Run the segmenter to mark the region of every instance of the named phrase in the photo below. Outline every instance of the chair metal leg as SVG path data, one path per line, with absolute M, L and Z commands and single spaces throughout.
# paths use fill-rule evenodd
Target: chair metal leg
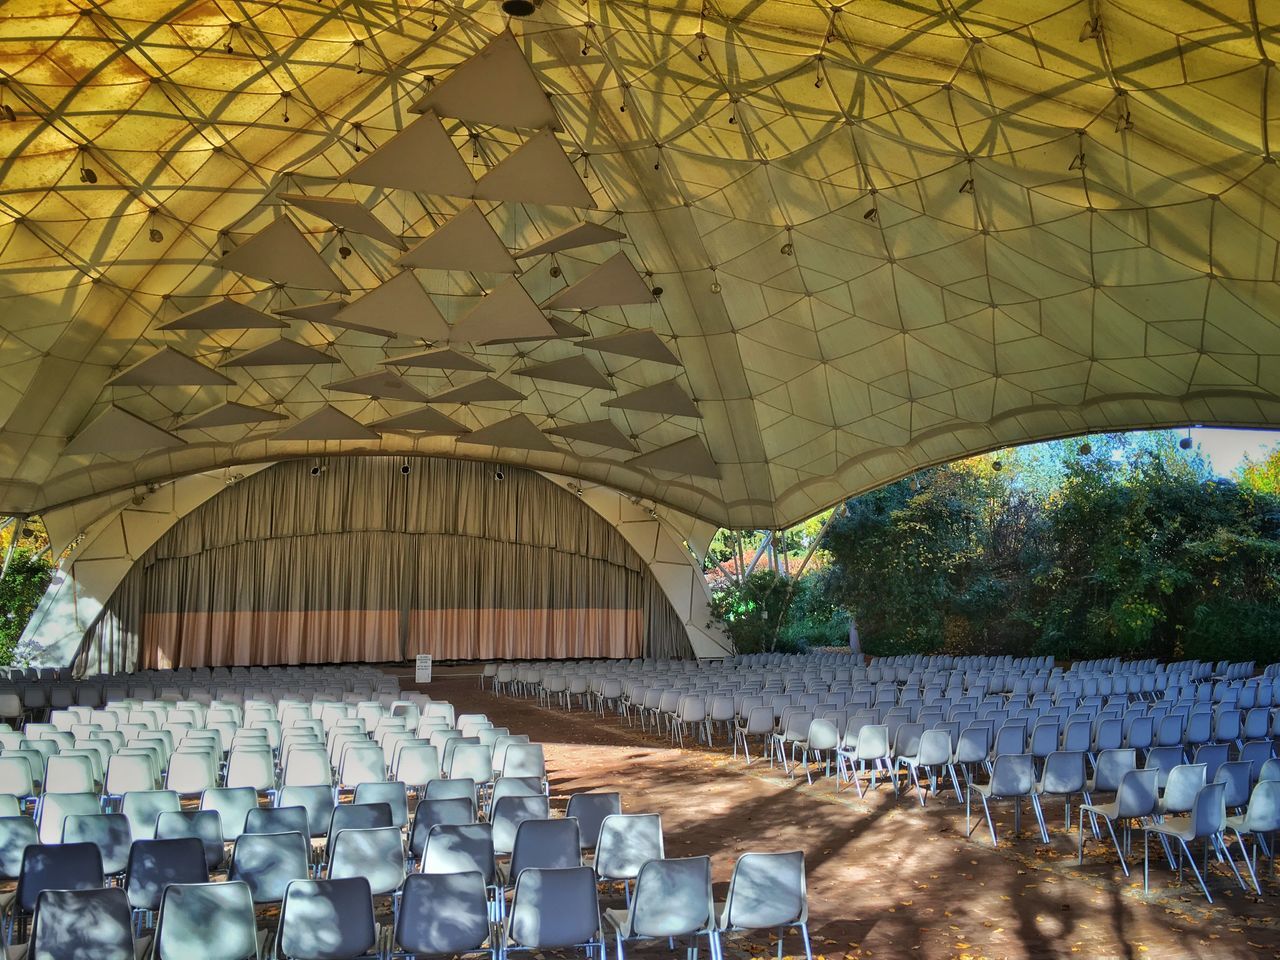
M 990 810 L 987 797 L 980 795 L 984 809 L 984 813 L 993 843 L 993 848 L 998 848 L 998 841 L 996 831 Z M 1015 834 L 1017 828 L 1015 824 Z
M 1243 837 L 1238 830 L 1235 831 L 1241 852 L 1255 890 L 1258 895 L 1262 893 L 1253 862 L 1251 862 L 1251 858 Z M 1252 858 L 1256 860 L 1258 854 L 1256 850 Z
M 1200 870 L 1196 863 L 1196 859 L 1185 842 L 1179 838 L 1179 842 L 1186 853 L 1186 857 L 1192 868 L 1198 883 L 1208 902 L 1212 904 L 1214 901 L 1208 890 Z

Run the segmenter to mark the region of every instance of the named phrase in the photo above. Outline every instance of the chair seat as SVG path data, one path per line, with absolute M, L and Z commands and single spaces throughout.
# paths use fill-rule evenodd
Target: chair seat
M 625 908 L 609 908 L 604 911 L 604 920 L 616 930 L 620 932 L 626 929 L 629 922 L 630 910 Z
M 1247 814 L 1242 814 L 1238 815 L 1228 815 L 1225 822 L 1227 828 L 1242 833 L 1249 832 L 1246 827 L 1247 819 Z
M 1082 804 L 1080 808 L 1081 810 L 1099 815 L 1112 820 L 1117 819 L 1119 812 L 1119 806 L 1118 802 L 1114 801 L 1109 803 L 1091 804 Z
M 1194 825 L 1190 817 L 1181 817 L 1174 819 L 1145 825 L 1144 830 L 1180 839 L 1188 843 L 1196 839 Z

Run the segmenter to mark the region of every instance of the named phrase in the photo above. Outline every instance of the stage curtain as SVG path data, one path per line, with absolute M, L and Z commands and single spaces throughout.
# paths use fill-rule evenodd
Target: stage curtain
M 177 523 L 134 565 L 86 636 L 78 663 L 84 672 L 215 665 L 399 660 L 423 651 L 442 659 L 686 656 L 691 653 L 683 626 L 647 568 L 616 530 L 567 492 L 533 472 L 510 467 L 500 482 L 486 464 L 442 459 L 414 459 L 406 476 L 392 457 L 320 460 L 323 472 L 312 477 L 315 460 L 281 463 L 230 488 Z

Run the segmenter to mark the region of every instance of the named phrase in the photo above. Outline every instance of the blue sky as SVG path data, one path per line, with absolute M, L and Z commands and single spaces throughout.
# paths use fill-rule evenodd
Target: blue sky
M 1191 429 L 1191 436 L 1209 461 L 1217 475 L 1229 475 L 1239 466 L 1246 454 L 1257 460 L 1265 458 L 1280 442 L 1280 430 L 1251 430 L 1201 427 Z

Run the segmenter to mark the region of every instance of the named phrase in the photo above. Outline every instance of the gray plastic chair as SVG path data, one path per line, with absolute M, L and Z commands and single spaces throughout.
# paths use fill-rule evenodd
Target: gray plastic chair
M 67 890 L 44 890 L 37 899 L 34 924 L 26 955 L 27 960 L 68 960 L 73 957 L 89 960 L 135 960 L 135 949 L 129 905 L 124 891 L 117 887 L 101 889 Z
M 108 876 L 118 875 L 126 869 L 132 840 L 128 819 L 121 814 L 102 814 L 80 815 L 73 814 L 66 817 L 63 823 L 62 843 L 92 843 L 98 847 L 102 860 L 103 872 Z
M 499 952 L 491 937 L 489 905 L 485 876 L 477 871 L 410 874 L 405 880 L 400 911 L 395 924 L 391 952 L 396 955 L 402 951 L 414 956 L 459 955 L 487 952 L 496 960 Z
M 661 819 L 659 814 L 617 814 L 606 817 L 602 824 L 593 864 L 594 870 L 601 881 L 622 881 L 628 902 L 630 898 L 630 885 L 646 861 L 664 858 L 664 839 Z
M 357 804 L 376 803 L 385 803 L 390 807 L 392 815 L 392 825 L 400 829 L 408 825 L 408 801 L 406 784 L 396 781 L 386 781 L 384 782 L 369 782 L 356 785 L 353 801 Z
M 135 840 L 131 847 L 126 873 L 124 888 L 140 928 L 145 925 L 143 915 L 159 909 L 164 889 L 171 884 L 200 884 L 208 882 L 209 877 L 203 845 L 198 838 L 186 837 L 169 839 Z
M 513 849 L 517 830 L 520 824 L 526 820 L 537 819 L 549 819 L 550 815 L 549 802 L 545 795 L 540 797 L 506 797 L 495 804 L 489 820 L 493 824 L 495 853 L 500 856 L 510 855 Z
M 780 853 L 743 853 L 735 863 L 726 901 L 716 907 L 720 933 L 765 929 L 775 929 L 778 936 L 778 958 L 783 957 L 783 937 L 787 928 L 797 926 L 803 938 L 806 960 L 812 960 L 808 923 L 807 886 L 803 851 Z
M 251 895 L 246 884 L 239 882 L 214 883 L 172 883 L 164 888 L 151 953 L 152 960 L 253 960 L 259 956 L 259 944 Z
M 309 820 L 306 809 L 300 806 L 266 807 L 250 811 L 246 817 L 244 834 L 267 834 L 297 832 L 305 838 L 310 838 Z
M 248 885 L 255 905 L 278 903 L 282 901 L 288 884 L 294 880 L 310 878 L 310 853 L 308 841 L 302 832 L 285 832 L 281 833 L 245 833 L 235 842 L 227 879 L 243 881 Z
M 459 779 L 438 779 L 427 782 L 424 795 L 424 799 L 468 799 L 471 803 L 474 812 L 476 805 L 477 786 L 475 781 L 468 778 Z
M 1205 764 L 1180 764 L 1168 771 L 1163 791 L 1157 803 L 1156 814 L 1161 817 L 1173 814 L 1184 814 L 1190 812 L 1200 791 L 1207 782 Z
M 558 869 L 528 868 L 518 876 L 509 912 L 503 925 L 502 953 L 575 948 L 583 950 L 590 959 L 605 960 L 605 948 L 602 936 L 595 876 L 590 867 Z
M 100 855 L 96 846 L 91 843 L 40 845 L 27 846 L 24 851 L 16 889 L 5 910 L 4 923 L 6 944 L 13 941 L 15 929 L 22 926 L 35 911 L 39 897 L 45 890 L 85 890 L 103 887 L 104 879 Z
M 1226 826 L 1235 833 L 1256 892 L 1262 895 L 1255 867 L 1257 858 L 1257 847 L 1261 846 L 1264 852 L 1269 852 L 1266 837 L 1280 830 L 1280 779 L 1272 780 L 1260 780 L 1253 790 L 1246 811 L 1243 815 L 1226 817 Z M 1252 860 L 1245 844 L 1245 835 L 1251 835 L 1255 842 L 1255 851 Z
M 196 838 L 202 843 L 207 869 L 212 872 L 225 862 L 226 853 L 222 830 L 222 822 L 217 812 L 210 810 L 183 810 L 162 813 L 157 817 L 155 839 Z
M 411 859 L 420 861 L 428 835 L 434 827 L 441 824 L 454 825 L 470 824 L 475 822 L 475 812 L 470 798 L 455 797 L 442 799 L 423 799 L 416 807 L 409 841 Z
M 810 765 L 810 755 L 816 757 L 818 761 L 825 763 L 824 776 L 830 776 L 832 759 L 840 741 L 839 730 L 831 720 L 819 717 L 811 720 L 805 739 L 791 743 L 792 776 L 795 776 L 795 753 L 798 747 L 801 752 L 800 764 L 804 766 L 807 782 L 812 784 L 812 773 Z
M 326 860 L 330 859 L 336 838 L 341 831 L 351 829 L 371 829 L 392 827 L 392 816 L 390 808 L 387 804 L 336 804 L 332 812 L 325 846 Z
M 226 787 L 207 790 L 201 795 L 200 809 L 218 812 L 221 822 L 222 836 L 226 842 L 233 842 L 243 833 L 245 821 L 249 812 L 259 807 L 259 798 L 256 790 L 251 787 Z
M 427 836 L 420 860 L 420 872 L 426 874 L 441 873 L 480 872 L 487 886 L 493 886 L 496 876 L 492 837 L 492 827 L 487 823 L 439 824 L 432 827 Z
M 859 731 L 857 741 L 853 748 L 842 747 L 837 750 L 837 789 L 841 781 L 852 781 L 860 798 L 864 795 L 859 774 L 866 771 L 868 763 L 871 770 L 871 790 L 877 786 L 879 776 L 883 774 L 893 787 L 896 795 L 897 785 L 890 766 L 891 756 L 888 726 L 883 724 L 866 724 Z
M 564 816 L 578 819 L 580 833 L 582 850 L 594 849 L 597 844 L 604 818 L 621 813 L 621 795 L 616 792 L 571 793 Z
M 933 729 L 922 731 L 915 754 L 897 758 L 894 776 L 896 780 L 896 768 L 905 766 L 915 788 L 920 806 L 925 806 L 927 797 L 920 780 L 920 773 L 924 773 L 930 792 L 937 793 L 938 783 L 951 761 L 952 755 L 952 746 L 950 734 L 944 730 Z
M 651 860 L 641 867 L 629 905 L 626 909 L 610 909 L 605 912 L 605 920 L 613 928 L 617 960 L 625 960 L 625 943 L 637 940 L 688 938 L 690 951 L 695 950 L 698 937 L 706 935 L 711 958 L 719 956 L 719 939 L 711 886 L 711 862 L 708 856 L 690 858 Z
M 579 827 L 576 818 L 558 819 L 532 819 L 522 821 L 517 828 L 510 861 L 498 863 L 498 880 L 505 886 L 510 886 L 512 882 L 523 870 L 534 867 L 541 868 L 565 868 L 581 866 L 581 844 Z
M 317 785 L 283 786 L 276 796 L 276 807 L 283 808 L 293 806 L 300 806 L 306 811 L 308 826 L 308 836 L 313 839 L 327 836 L 335 805 L 331 789 L 327 786 Z
M 970 783 L 966 795 L 966 836 L 971 835 L 972 831 L 970 824 L 971 798 L 976 792 L 983 805 L 985 818 L 991 835 L 994 847 L 998 846 L 998 839 L 990 808 L 990 802 L 1002 799 L 1014 800 L 1014 830 L 1016 835 L 1020 827 L 1021 799 L 1030 799 L 1043 842 L 1048 843 L 1048 836 L 1035 786 L 1034 758 L 1029 754 L 1005 754 L 995 757 L 990 783 L 983 785 Z
M 56 844 L 62 842 L 63 824 L 68 815 L 101 815 L 101 799 L 93 793 L 66 793 L 64 794 L 45 794 L 40 799 L 36 818 L 41 842 L 47 844 Z
M 377 931 L 370 885 L 362 876 L 322 880 L 296 880 L 290 883 L 285 892 L 277 935 L 275 955 L 282 960 L 352 960 L 377 956 Z
M 734 726 L 734 745 L 733 756 L 737 757 L 739 744 L 741 744 L 745 761 L 748 766 L 753 762 L 749 749 L 751 737 L 760 737 L 762 752 L 766 746 L 771 746 L 774 729 L 774 715 L 770 706 L 758 706 L 750 709 L 745 720 L 741 720 Z
M 1176 841 L 1190 863 L 1199 885 L 1209 903 L 1214 902 L 1189 845 L 1198 840 L 1202 841 L 1206 862 L 1210 848 L 1227 860 L 1241 887 L 1245 885 L 1223 836 L 1226 827 L 1225 784 L 1220 781 L 1204 786 L 1196 798 L 1189 817 L 1149 824 L 1144 827 L 1144 892 L 1149 891 L 1149 836 L 1154 833 L 1167 840 Z M 1183 858 L 1180 854 L 1177 858 L 1177 876 L 1181 884 Z
M 1051 796 L 1064 798 L 1065 823 L 1068 832 L 1071 824 L 1071 797 L 1078 794 L 1083 795 L 1085 784 L 1085 755 L 1083 751 L 1056 751 L 1049 753 L 1045 760 L 1041 776 L 1035 787 L 1036 794 L 1042 799 Z
M 1086 814 L 1104 820 L 1126 878 L 1129 874 L 1126 858 L 1129 836 L 1127 822 L 1132 821 L 1141 821 L 1154 815 L 1157 811 L 1159 770 L 1153 768 L 1128 770 L 1121 777 L 1114 800 L 1109 803 L 1086 803 L 1081 805 L 1078 844 L 1078 863 L 1083 865 L 1084 819 Z M 1125 844 L 1123 849 L 1112 825 L 1118 821 L 1125 824 Z
M 400 886 L 405 876 L 405 862 L 402 834 L 399 828 L 390 826 L 372 828 L 339 830 L 335 835 L 329 859 L 328 879 L 366 878 L 373 896 L 385 896 L 393 894 Z
M 120 810 L 128 819 L 133 840 L 154 839 L 157 819 L 161 812 L 178 811 L 182 808 L 178 793 L 166 790 L 154 790 L 152 791 L 132 791 L 123 795 Z
M 21 875 L 23 855 L 27 847 L 39 844 L 38 831 L 34 821 L 30 817 L 22 816 L 0 817 L 0 880 L 15 880 Z

